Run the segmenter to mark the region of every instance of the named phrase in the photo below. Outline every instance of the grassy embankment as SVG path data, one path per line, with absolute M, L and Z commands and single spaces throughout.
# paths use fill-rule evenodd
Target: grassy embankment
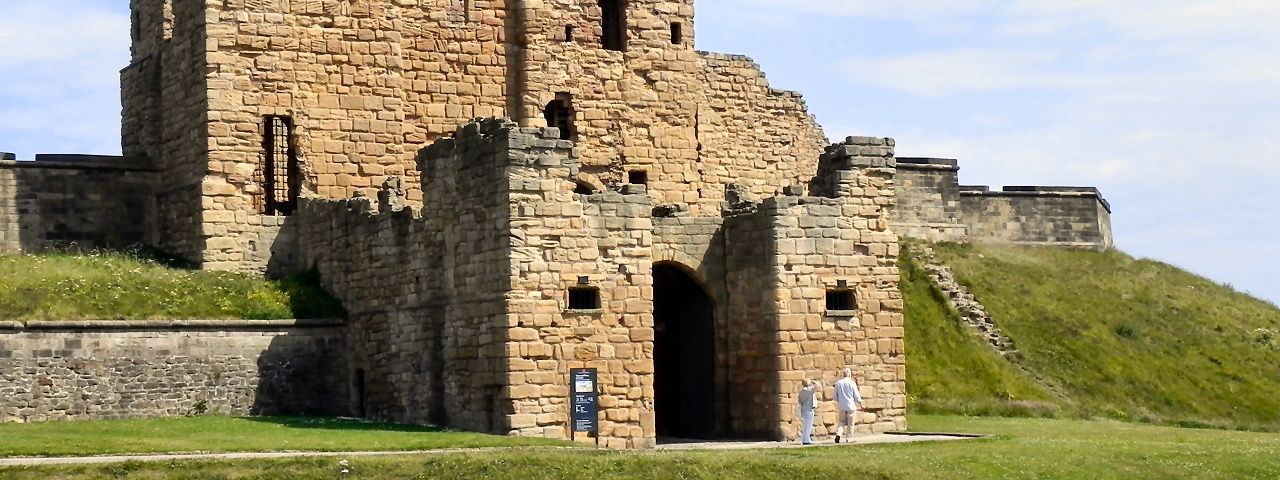
M 1280 430 L 1280 323 L 1280 308 L 1163 263 L 1136 259 L 1119 252 L 1092 252 L 1054 248 L 936 245 L 937 256 L 976 295 L 1023 354 L 1025 372 L 1005 362 L 967 334 L 953 313 L 947 311 L 916 265 L 903 261 L 903 288 L 907 298 L 908 386 L 916 412 L 1103 417 L 1167 424 Z
M 234 273 L 198 271 L 172 268 L 155 261 L 122 254 L 69 255 L 50 254 L 46 255 L 0 255 L 0 320 L 90 320 L 342 318 L 345 314 L 339 302 L 319 288 L 314 274 L 303 274 L 280 281 L 272 281 Z
M 906 445 L 844 446 L 759 451 L 675 452 L 538 451 L 492 452 L 415 456 L 349 458 L 351 473 L 340 474 L 339 458 L 301 458 L 284 460 L 136 462 L 108 465 L 0 468 L 0 478 L 19 480 L 99 478 L 166 479 L 279 479 L 316 478 L 382 479 L 423 478 L 532 480 L 589 477 L 604 479 L 793 479 L 797 478 L 922 479 L 966 478 L 983 479 L 1051 478 L 1074 479 L 1151 478 L 1209 479 L 1274 478 L 1280 475 L 1280 434 L 1144 426 L 1113 421 L 972 418 L 916 416 L 911 420 L 918 429 L 1000 434 L 991 439 Z

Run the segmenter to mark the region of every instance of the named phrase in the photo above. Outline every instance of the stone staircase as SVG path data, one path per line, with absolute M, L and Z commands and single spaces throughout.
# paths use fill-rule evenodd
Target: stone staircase
M 1020 354 L 1013 341 L 1002 333 L 994 320 L 984 307 L 967 288 L 958 282 L 949 267 L 940 264 L 937 260 L 935 252 L 929 247 L 919 246 L 912 249 L 912 257 L 926 272 L 934 284 L 940 288 L 948 300 L 948 306 L 955 310 L 979 338 L 1004 358 L 1015 361 L 1020 359 Z

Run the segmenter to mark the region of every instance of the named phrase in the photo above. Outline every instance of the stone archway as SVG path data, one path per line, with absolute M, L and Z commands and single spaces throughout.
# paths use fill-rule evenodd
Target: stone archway
M 715 359 L 714 302 L 706 290 L 683 265 L 672 262 L 654 263 L 654 308 L 655 330 L 654 362 L 655 368 L 655 402 L 657 433 L 660 438 L 695 439 L 713 438 L 715 431 Z

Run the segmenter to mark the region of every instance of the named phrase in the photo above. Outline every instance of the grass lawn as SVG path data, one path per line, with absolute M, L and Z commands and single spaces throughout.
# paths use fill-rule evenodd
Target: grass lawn
M 56 254 L 26 255 L 0 255 L 0 320 L 68 320 L 247 319 L 342 318 L 346 315 L 339 301 L 322 290 L 314 274 L 298 275 L 278 282 L 236 273 L 199 271 L 168 267 L 155 260 L 118 253 L 80 255 Z
M 661 452 L 541 451 L 362 458 L 350 458 L 352 472 L 342 475 L 336 458 L 247 461 L 191 461 L 0 469 L 0 479 L 130 478 L 239 479 L 351 478 L 356 479 L 430 478 L 471 479 L 644 478 L 661 479 L 780 479 L 1015 478 L 1053 478 L 1078 479 L 1137 478 L 1221 479 L 1280 477 L 1280 435 L 1274 434 L 1146 426 L 1112 421 L 1096 421 L 917 416 L 911 419 L 914 429 L 997 434 L 991 439 L 920 444 L 746 451 L 665 453 Z
M 400 451 L 454 448 L 521 446 L 559 446 L 567 443 L 541 439 L 526 439 L 447 431 L 434 428 L 326 418 L 269 417 L 241 418 L 202 416 L 186 418 L 37 423 L 29 424 L 0 424 L 0 456 L 79 456 L 134 453 L 221 452 L 307 451 Z

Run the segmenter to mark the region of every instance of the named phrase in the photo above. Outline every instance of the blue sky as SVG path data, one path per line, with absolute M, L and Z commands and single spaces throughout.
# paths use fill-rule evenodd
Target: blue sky
M 1280 2 L 1195 0 L 906 0 L 895 2 L 860 0 L 697 0 L 697 41 L 699 49 L 749 55 L 762 64 L 775 87 L 801 91 L 832 139 L 853 134 L 896 137 L 900 156 L 959 157 L 963 184 L 1097 185 L 1113 204 L 1117 246 L 1123 251 L 1172 263 L 1271 300 L 1280 302 L 1280 286 L 1271 280 L 1280 269 L 1277 183 L 1280 171 L 1280 39 Z M 118 70 L 128 63 L 127 0 L 5 0 L 0 32 L 0 147 L 27 159 L 36 153 L 119 153 Z

